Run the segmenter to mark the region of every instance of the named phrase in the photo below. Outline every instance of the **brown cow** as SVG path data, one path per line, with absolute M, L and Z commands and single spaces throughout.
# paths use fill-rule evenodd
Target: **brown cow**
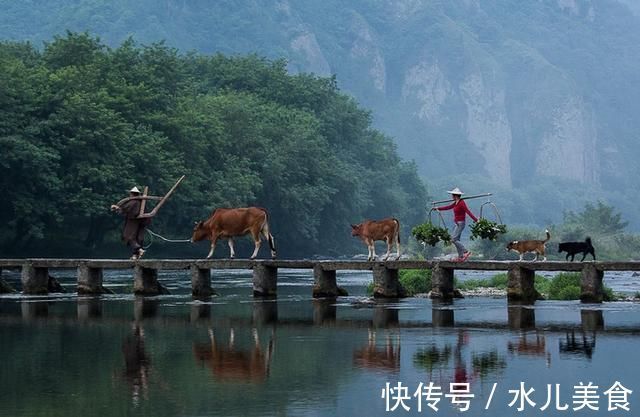
M 375 240 L 384 240 L 387 244 L 387 252 L 384 260 L 386 261 L 389 257 L 393 243 L 396 243 L 397 259 L 400 259 L 400 239 L 399 235 L 400 229 L 400 224 L 398 220 L 394 218 L 388 218 L 378 221 L 367 220 L 357 225 L 351 225 L 352 231 L 352 236 L 358 236 L 364 241 L 368 248 L 368 261 L 376 259 L 375 248 Z
M 242 350 L 238 350 L 235 345 L 235 333 L 233 328 L 231 328 L 228 346 L 223 346 L 217 343 L 212 329 L 209 330 L 210 344 L 194 344 L 192 349 L 197 360 L 208 364 L 213 374 L 223 380 L 230 380 L 254 383 L 264 382 L 269 375 L 271 360 L 274 348 L 274 338 L 272 334 L 268 344 L 266 352 L 263 352 L 259 341 L 257 329 L 253 328 L 253 335 L 254 343 L 252 348 L 248 351 Z
M 273 236 L 269 233 L 268 214 L 265 209 L 257 207 L 249 207 L 247 208 L 217 208 L 206 221 L 201 221 L 196 223 L 193 231 L 191 242 L 197 242 L 207 238 L 211 241 L 211 248 L 207 258 L 211 258 L 214 252 L 216 243 L 219 238 L 227 238 L 230 249 L 230 257 L 234 259 L 235 255 L 233 237 L 238 236 L 242 236 L 250 233 L 255 243 L 255 249 L 250 259 L 255 259 L 258 253 L 261 243 L 261 233 L 268 241 L 270 246 L 272 258 L 276 258 L 276 251 Z

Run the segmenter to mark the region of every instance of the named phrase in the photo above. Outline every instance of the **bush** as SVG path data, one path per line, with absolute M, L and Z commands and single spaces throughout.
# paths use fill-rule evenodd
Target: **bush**
M 496 241 L 500 235 L 503 235 L 507 233 L 506 225 L 494 222 L 487 219 L 481 218 L 471 226 L 471 240 L 475 240 L 476 238 L 485 239 L 493 241 Z
M 426 222 L 413 228 L 411 233 L 418 241 L 431 246 L 435 246 L 440 240 L 447 244 L 451 241 L 451 237 L 448 230 L 443 227 L 436 226 L 429 222 Z
M 540 275 L 535 275 L 534 284 L 534 286 L 537 292 L 544 295 L 548 295 L 551 282 L 551 279 L 545 277 Z
M 431 276 L 432 272 L 431 270 L 399 270 L 399 282 L 405 290 L 407 296 L 413 296 L 420 293 L 426 293 L 432 290 Z
M 557 300 L 576 300 L 580 298 L 581 291 L 580 286 L 571 285 L 566 287 L 558 289 L 550 299 Z
M 580 298 L 581 273 L 559 273 L 550 282 L 548 293 L 548 298 L 554 300 L 574 300 Z
M 571 273 L 559 273 L 551 280 L 548 287 L 547 298 L 553 300 L 575 300 L 580 299 L 581 293 L 581 273 L 577 272 L 573 272 Z M 603 301 L 614 301 L 616 297 L 611 288 L 604 286 L 603 289 L 604 292 Z

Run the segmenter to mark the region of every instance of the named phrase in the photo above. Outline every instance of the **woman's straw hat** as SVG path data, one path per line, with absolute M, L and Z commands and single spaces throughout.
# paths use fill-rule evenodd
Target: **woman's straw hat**
M 449 194 L 458 195 L 463 195 L 464 193 L 457 187 L 452 190 L 448 191 Z
M 133 193 L 138 193 L 139 195 L 140 191 L 137 187 L 138 186 L 135 186 L 128 192 Z

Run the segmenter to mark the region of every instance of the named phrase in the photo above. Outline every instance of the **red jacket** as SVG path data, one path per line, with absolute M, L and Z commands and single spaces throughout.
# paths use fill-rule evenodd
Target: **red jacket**
M 454 222 L 465 221 L 467 213 L 474 221 L 478 221 L 476 217 L 469 209 L 466 204 L 464 200 L 460 200 L 457 204 L 455 202 L 451 204 L 446 206 L 438 207 L 437 210 L 441 211 L 453 209 L 454 215 Z

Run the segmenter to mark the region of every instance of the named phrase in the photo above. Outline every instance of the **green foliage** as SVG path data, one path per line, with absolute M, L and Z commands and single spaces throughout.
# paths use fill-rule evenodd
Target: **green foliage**
M 581 274 L 577 272 L 573 273 L 559 273 L 552 279 L 549 285 L 547 296 L 548 299 L 557 300 L 575 300 L 580 299 L 581 293 Z M 616 298 L 611 288 L 604 286 L 604 301 L 614 301 Z
M 504 356 L 498 354 L 496 350 L 477 354 L 475 353 L 472 354 L 472 365 L 474 373 L 480 376 L 481 379 L 484 379 L 491 375 L 500 374 L 503 370 L 507 368 L 507 363 Z
M 372 128 L 370 114 L 338 89 L 336 80 L 307 74 L 289 75 L 285 60 L 272 61 L 255 55 L 241 56 L 182 54 L 161 42 L 140 47 L 130 38 L 114 49 L 88 34 L 70 32 L 45 44 L 42 52 L 25 43 L 0 42 L 0 152 L 0 192 L 7 203 L 0 207 L 0 247 L 6 255 L 86 255 L 118 245 L 119 219 L 109 213 L 108 206 L 124 197 L 131 185 L 147 185 L 154 194 L 164 193 L 182 173 L 187 179 L 154 221 L 153 228 L 168 236 L 189 237 L 193 222 L 207 217 L 215 207 L 257 205 L 269 209 L 271 226 L 283 255 L 299 256 L 320 253 L 339 255 L 354 252 L 361 244 L 349 234 L 348 224 L 367 218 L 395 216 L 404 224 L 416 224 L 427 194 L 413 163 L 401 162 L 391 139 Z M 170 250 L 189 251 L 175 246 Z
M 572 211 L 566 212 L 564 216 L 564 225 L 569 228 L 581 228 L 583 233 L 587 231 L 592 234 L 598 235 L 617 234 L 622 234 L 629 223 L 622 220 L 622 213 L 616 213 L 615 208 L 606 204 L 600 200 L 595 203 L 587 203 L 582 211 L 577 213 Z
M 500 235 L 506 234 L 507 230 L 506 225 L 497 223 L 484 218 L 481 218 L 471 226 L 471 239 L 474 240 L 477 238 L 483 239 L 487 239 L 492 241 L 496 241 Z
M 457 284 L 457 288 L 461 290 L 471 290 L 476 289 L 482 287 L 502 289 L 507 289 L 507 273 L 502 274 L 498 274 L 488 279 L 473 279 L 462 281 Z
M 420 348 L 414 353 L 413 360 L 413 364 L 417 367 L 426 369 L 428 371 L 432 371 L 435 369 L 441 369 L 447 366 L 452 357 L 453 351 L 449 345 L 446 345 L 442 348 L 433 345 L 426 348 Z
M 415 239 L 427 245 L 434 246 L 441 241 L 447 244 L 451 242 L 451 237 L 449 232 L 446 228 L 434 225 L 430 222 L 426 222 L 421 224 L 414 227 L 411 232 Z
M 427 293 L 432 290 L 431 276 L 432 270 L 399 270 L 399 282 L 405 290 L 406 296 L 413 296 L 422 293 Z
M 66 29 L 92 31 L 113 49 L 131 35 L 147 46 L 166 38 L 167 44 L 180 50 L 239 55 L 254 51 L 269 57 L 282 57 L 289 60 L 281 66 L 295 72 L 337 73 L 341 85 L 374 112 L 377 126 L 395 134 L 401 154 L 416 160 L 421 176 L 472 190 L 471 182 L 485 181 L 482 188 L 503 196 L 501 207 L 509 224 L 542 225 L 561 221 L 563 210 L 576 210 L 588 199 L 603 198 L 627 214 L 636 230 L 640 224 L 634 215 L 639 198 L 621 190 L 633 190 L 640 170 L 637 147 L 640 76 L 638 70 L 640 34 L 638 16 L 627 8 L 633 1 L 602 0 L 600 8 L 579 2 L 572 9 L 551 1 L 521 2 L 413 2 L 409 8 L 405 3 L 358 0 L 347 2 L 337 0 L 288 2 L 285 8 L 271 2 L 135 1 L 53 0 L 37 2 L 3 1 L 0 19 L 0 38 L 29 40 L 38 46 Z M 260 94 L 269 101 L 311 109 L 343 106 L 314 89 L 297 88 L 315 77 L 308 75 L 285 81 L 266 66 L 253 67 L 249 61 L 235 61 L 233 67 L 213 64 L 195 54 L 188 67 L 210 74 L 203 78 L 187 68 L 194 81 L 185 83 L 173 65 L 162 65 L 162 55 L 138 54 L 134 46 L 120 52 L 115 64 L 132 71 L 131 81 L 121 88 L 123 94 L 144 94 L 146 104 L 167 105 L 167 97 L 156 90 L 164 83 L 165 92 L 178 85 L 206 93 L 216 88 Z M 76 53 L 78 62 L 88 66 L 105 54 L 103 44 L 76 35 L 73 50 L 50 49 L 49 64 L 62 67 Z M 499 104 L 478 115 L 483 146 L 469 146 L 472 116 L 469 100 L 490 100 L 500 96 Z M 572 133 L 567 139 L 581 145 L 568 153 L 541 146 L 559 127 Z M 346 107 L 345 112 L 331 112 L 324 118 L 333 133 L 349 135 L 361 125 L 332 123 L 332 116 L 354 115 Z M 439 87 L 425 95 L 419 87 L 426 80 L 419 77 L 428 67 L 438 75 Z M 131 113 L 162 123 L 162 111 L 145 113 L 149 107 L 130 107 Z M 30 51 L 12 49 L 28 66 L 36 60 Z M 153 67 L 140 72 L 139 59 L 154 63 Z M 429 39 L 428 60 L 420 52 L 425 46 L 422 39 Z M 361 27 L 374 34 L 363 43 Z M 451 172 L 458 172 L 467 182 L 455 182 Z M 576 114 L 571 120 L 558 120 L 558 114 Z M 608 147 L 593 147 L 593 141 L 608 141 Z M 509 147 L 499 139 L 507 131 Z M 482 88 L 468 89 L 474 79 Z M 326 77 L 321 81 L 328 85 L 336 81 Z
M 536 274 L 534 284 L 536 291 L 551 300 L 575 300 L 580 299 L 581 291 L 580 283 L 581 277 L 581 273 L 560 273 L 551 279 Z M 472 290 L 483 287 L 488 288 L 506 289 L 508 282 L 508 275 L 504 273 L 494 275 L 494 276 L 488 279 L 468 280 L 461 282 L 456 282 L 456 288 L 463 290 Z M 614 301 L 616 297 L 611 288 L 604 286 L 604 301 Z
M 542 295 L 545 296 L 549 294 L 549 290 L 551 283 L 551 279 L 536 274 L 534 280 L 534 286 L 537 292 Z

